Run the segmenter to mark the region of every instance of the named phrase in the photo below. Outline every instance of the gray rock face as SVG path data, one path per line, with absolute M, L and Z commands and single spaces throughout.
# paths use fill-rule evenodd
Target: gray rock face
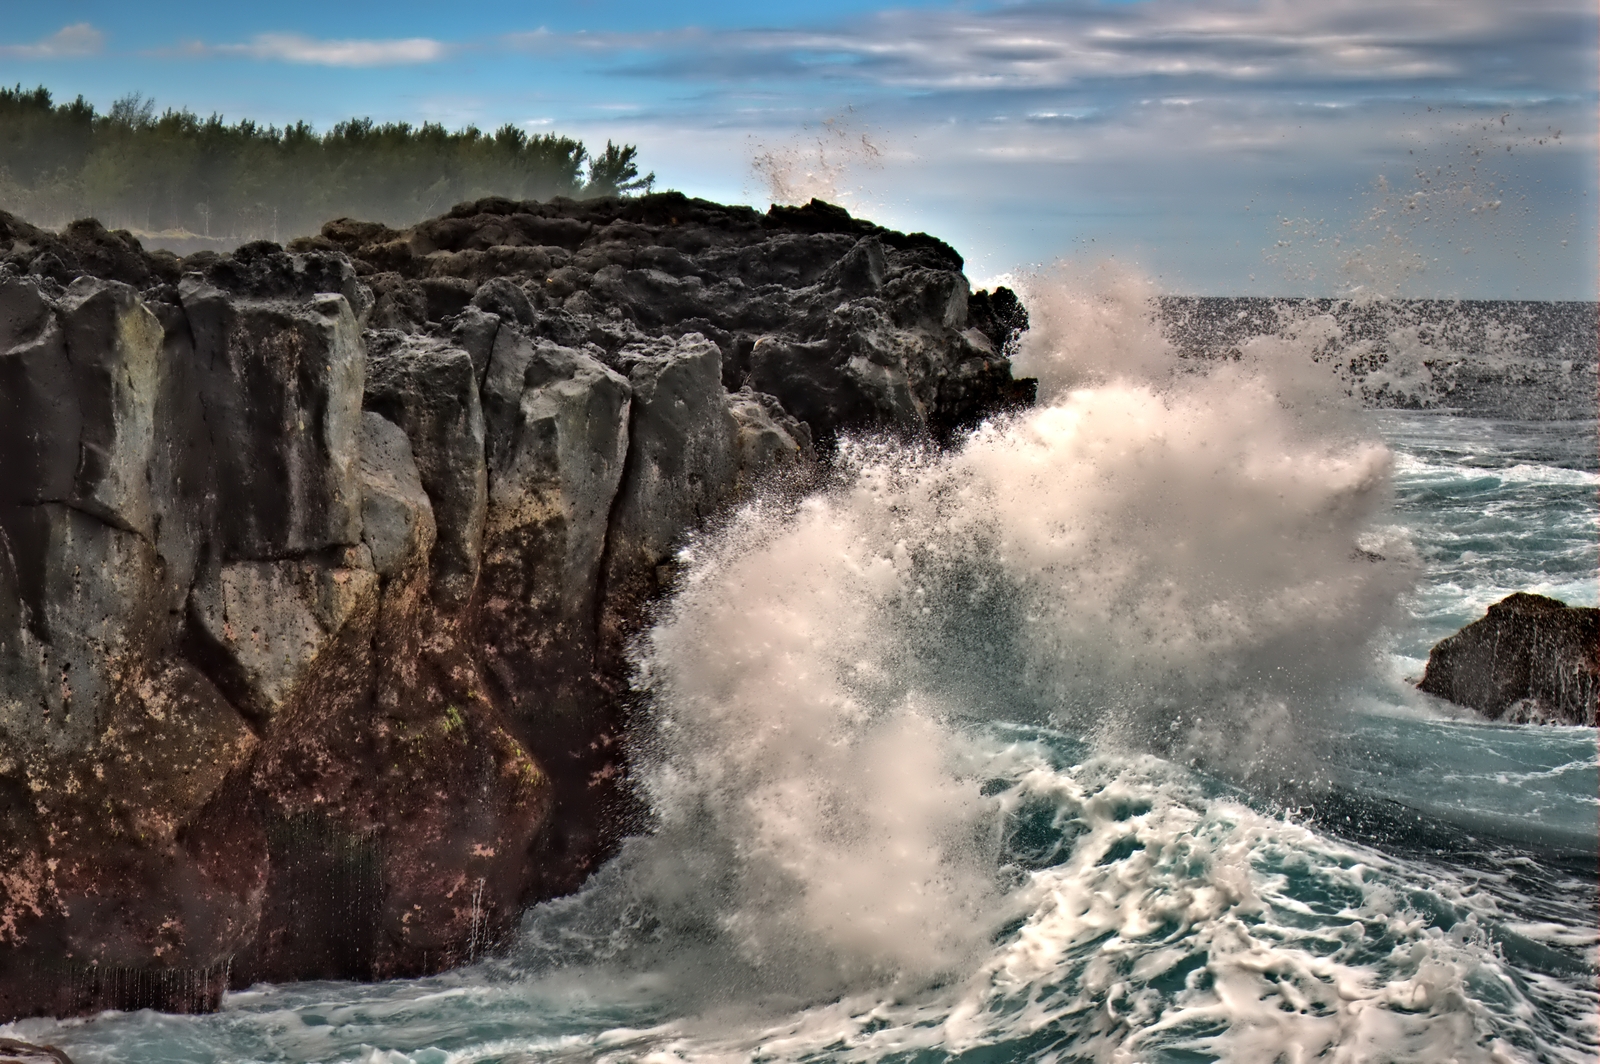
M 360 440 L 362 496 L 362 536 L 378 575 L 389 578 L 404 570 L 426 564 L 435 541 L 436 529 L 432 507 L 422 483 L 405 432 L 377 413 L 365 412 L 362 416 L 362 435 Z
M 342 219 L 292 253 L 267 243 L 179 260 L 145 256 L 132 237 L 80 222 L 59 237 L 0 216 L 0 774 L 0 1018 L 112 1008 L 209 1008 L 232 981 L 417 975 L 466 961 L 514 929 L 525 903 L 576 888 L 618 841 L 629 799 L 621 787 L 625 643 L 671 578 L 679 545 L 769 480 L 802 487 L 842 433 L 870 431 L 943 438 L 1030 394 L 1004 359 L 1021 308 L 968 292 L 958 255 L 933 237 L 892 233 L 822 203 L 762 214 L 669 195 L 627 200 L 474 203 L 404 232 Z M 106 979 L 31 979 L 36 958 L 70 956 Z M 460 905 L 462 883 L 476 883 L 471 911 Z
M 1485 617 L 1434 646 L 1419 689 L 1480 712 L 1489 719 L 1513 723 L 1600 724 L 1600 609 L 1572 607 L 1549 597 L 1517 593 L 1489 607 Z
M 159 640 L 166 605 L 161 563 L 148 541 L 64 504 L 46 503 L 14 508 L 5 515 L 16 598 L 8 611 L 11 620 L 1 638 L 0 660 L 8 681 L 0 696 L 0 731 L 13 755 L 39 750 L 80 751 L 92 744 L 122 681 Z
M 678 340 L 625 348 L 622 357 L 633 390 L 628 468 L 623 478 L 609 534 L 606 586 L 608 593 L 624 600 L 655 590 L 655 568 L 667 560 L 684 530 L 698 527 L 732 496 L 739 472 L 739 427 L 723 390 L 720 350 L 698 333 L 692 333 Z
M 401 427 L 408 438 L 421 481 L 433 508 L 438 531 L 432 553 L 432 583 L 437 601 L 455 608 L 467 602 L 477 584 L 487 500 L 487 475 L 484 420 L 477 376 L 470 353 L 446 340 L 389 333 L 374 338 L 369 348 L 365 405 Z
M 0 457 L 15 474 L 6 476 L 4 493 L 17 502 L 59 502 L 83 509 L 129 531 L 150 537 L 155 516 L 146 471 L 154 446 L 154 408 L 161 381 L 163 331 L 157 318 L 139 302 L 134 289 L 120 283 L 83 278 L 75 282 L 52 314 L 40 293 L 15 280 L 0 281 L 0 333 L 0 353 L 1 402 Z
M 200 373 L 201 395 L 216 457 L 221 547 L 229 559 L 268 559 L 358 543 L 360 536 L 360 496 L 357 447 L 365 358 L 356 319 L 344 296 L 321 294 L 304 303 L 242 299 L 193 280 L 179 287 Z
M 161 386 L 163 331 L 158 319 L 140 303 L 133 289 L 120 283 L 81 278 L 74 282 L 58 306 L 79 403 L 80 427 L 72 503 L 120 527 L 149 538 L 153 534 L 154 510 L 147 473 L 154 447 L 156 398 Z
M 594 671 L 594 632 L 601 560 L 614 501 L 630 447 L 629 414 L 632 389 L 627 380 L 586 353 L 530 339 L 510 328 L 501 328 L 486 384 L 490 481 L 485 550 L 484 632 L 489 665 L 520 712 L 529 712 L 550 694 L 569 705 Z

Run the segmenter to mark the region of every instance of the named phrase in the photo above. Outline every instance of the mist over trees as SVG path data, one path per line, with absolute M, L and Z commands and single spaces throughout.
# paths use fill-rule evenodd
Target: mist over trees
M 46 228 L 59 228 L 75 218 L 95 217 L 109 228 L 127 228 L 159 246 L 158 233 L 180 242 L 197 237 L 236 243 L 256 239 L 284 240 L 315 232 L 326 220 L 348 215 L 400 227 L 442 213 L 458 202 L 494 195 L 517 199 L 611 195 L 650 190 L 655 175 L 639 176 L 636 146 L 612 144 L 593 156 L 581 141 L 555 134 L 532 135 L 509 123 L 488 134 L 470 125 L 453 133 L 437 123 L 376 123 L 368 118 L 349 119 L 320 134 L 303 121 L 281 128 L 170 109 L 157 112 L 154 101 L 136 94 L 121 98 L 103 115 L 82 97 L 57 105 L 46 87 L 26 91 L 0 88 L 0 208 Z

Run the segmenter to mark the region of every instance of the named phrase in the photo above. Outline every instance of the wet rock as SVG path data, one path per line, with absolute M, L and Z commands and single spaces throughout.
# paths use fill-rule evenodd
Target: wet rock
M 903 369 L 841 347 L 829 341 L 795 342 L 765 335 L 754 343 L 749 356 L 749 382 L 756 388 L 777 398 L 784 407 L 809 426 L 822 443 L 831 443 L 847 428 L 884 428 L 897 424 L 916 423 L 919 412 Z M 871 345 L 869 337 L 859 336 L 850 344 L 858 349 Z
M 70 1057 L 63 1051 L 51 1045 L 38 1045 L 11 1038 L 0 1038 L 0 1064 L 72 1064 Z
M 1018 339 L 1029 327 L 1028 313 L 1013 291 L 1003 286 L 997 286 L 992 293 L 984 289 L 971 295 L 968 302 L 968 324 L 986 339 L 991 353 L 1009 355 L 1014 351 Z
M 351 618 L 368 617 L 375 611 L 378 574 L 370 568 L 327 565 L 309 561 L 227 563 L 196 586 L 190 605 L 198 627 L 225 656 L 234 680 L 235 698 L 265 722 L 282 709 Z
M 1516 593 L 1489 607 L 1486 616 L 1433 647 L 1420 690 L 1473 709 L 1490 719 L 1516 723 L 1547 723 L 1593 726 L 1600 723 L 1600 609 L 1575 607 L 1545 596 Z
M 518 713 L 532 715 L 539 705 L 553 702 L 570 712 L 574 701 L 582 701 L 594 669 L 594 633 L 601 559 L 616 494 L 630 448 L 629 415 L 632 388 L 627 380 L 586 353 L 530 339 L 507 327 L 499 335 L 485 390 L 490 478 L 486 533 L 483 608 L 486 661 Z
M 808 426 L 786 413 L 776 398 L 746 388 L 728 397 L 728 405 L 736 426 L 735 447 L 737 458 L 737 480 L 741 487 L 754 487 L 771 474 L 791 469 L 804 461 L 816 459 Z

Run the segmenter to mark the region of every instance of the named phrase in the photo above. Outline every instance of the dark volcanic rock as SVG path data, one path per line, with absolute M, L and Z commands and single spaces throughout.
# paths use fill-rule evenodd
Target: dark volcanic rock
M 1032 398 L 1031 382 L 1011 380 L 1008 356 L 1027 316 L 1009 292 L 969 294 L 958 254 L 932 236 L 893 233 L 821 202 L 759 214 L 671 194 L 584 202 L 481 200 L 404 231 L 342 219 L 288 251 L 267 242 L 178 260 L 86 221 L 53 235 L 0 213 L 0 1017 L 116 1008 L 211 1009 L 231 980 L 412 976 L 467 962 L 508 939 L 526 903 L 577 888 L 630 823 L 622 735 L 628 679 L 624 647 L 672 576 L 680 544 L 766 480 L 805 485 L 841 433 L 867 431 L 946 440 L 990 414 Z
M 1433 647 L 1420 689 L 1482 713 L 1490 719 L 1513 723 L 1600 724 L 1600 609 L 1572 607 L 1549 597 L 1516 593 L 1489 607 L 1486 616 Z
M 373 324 L 406 331 L 424 330 L 469 306 L 481 316 L 468 327 L 455 317 L 456 329 L 484 330 L 483 315 L 510 322 L 565 347 L 594 343 L 613 364 L 628 345 L 698 332 L 720 349 L 724 386 L 732 392 L 747 384 L 778 399 L 826 450 L 841 432 L 872 429 L 914 434 L 929 431 L 942 438 L 1032 394 L 1011 385 L 1009 361 L 1014 334 L 1027 327 L 1026 313 L 1009 291 L 970 294 L 957 252 L 931 236 L 888 231 L 826 203 L 774 208 L 765 215 L 669 193 L 636 198 L 538 203 L 491 199 L 461 205 L 445 216 L 400 232 L 341 219 L 296 247 L 344 250 L 381 293 Z M 478 353 L 485 345 L 462 334 L 459 342 Z M 481 379 L 487 362 L 474 353 Z

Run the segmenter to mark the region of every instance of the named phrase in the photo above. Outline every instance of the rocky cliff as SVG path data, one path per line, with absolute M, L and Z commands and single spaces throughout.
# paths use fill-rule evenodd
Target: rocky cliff
M 1031 382 L 1012 381 L 1005 349 L 1027 317 L 1009 292 L 970 294 L 959 255 L 933 237 L 888 232 L 822 203 L 759 214 L 668 194 L 625 200 L 473 203 L 405 231 L 343 220 L 287 250 L 265 243 L 181 260 L 85 221 L 54 235 L 0 213 L 0 1018 L 107 1008 L 209 1009 L 224 988 L 263 979 L 400 977 L 460 964 L 503 941 L 526 903 L 574 889 L 629 826 L 621 734 L 626 706 L 625 642 L 670 576 L 676 545 L 766 479 L 810 477 L 843 432 L 889 431 L 941 440 L 1003 406 L 1031 401 Z

